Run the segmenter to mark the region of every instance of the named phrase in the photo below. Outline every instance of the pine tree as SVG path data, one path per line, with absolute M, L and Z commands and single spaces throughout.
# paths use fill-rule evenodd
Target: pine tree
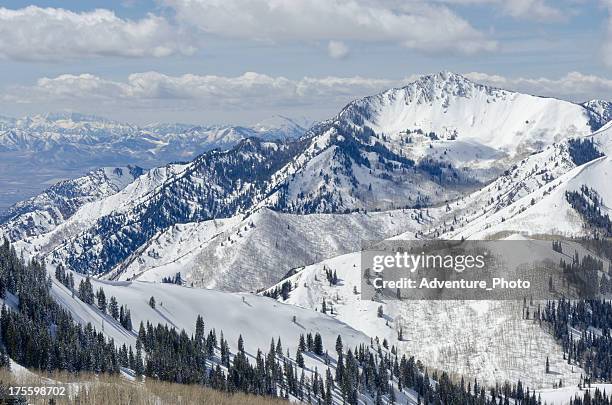
M 126 310 L 125 317 L 125 323 L 124 327 L 129 331 L 133 330 L 132 329 L 132 325 L 131 316 L 130 310 Z
M 137 376 L 141 376 L 143 373 L 143 368 L 142 347 L 142 343 L 139 338 L 138 340 L 137 338 L 136 345 L 136 356 L 134 360 L 134 368 L 133 368 Z
M 240 353 L 244 353 L 244 342 L 242 336 L 243 335 L 239 335 L 238 342 L 238 350 Z
M 78 295 L 81 300 L 86 303 L 92 305 L 94 304 L 94 297 L 93 288 L 89 276 L 87 276 L 85 280 L 81 280 L 79 287 Z
M 343 348 L 342 340 L 340 335 L 337 336 L 337 337 L 335 349 L 339 356 L 341 355 Z
M 321 335 L 317 332 L 314 337 L 314 353 L 320 356 L 323 355 L 323 345 Z
M 112 317 L 116 320 L 120 319 L 119 318 L 119 312 L 118 303 L 115 297 L 111 296 L 109 304 L 109 312 Z
M 156 301 L 154 297 L 152 295 L 149 300 L 149 306 L 153 309 L 155 309 L 156 305 Z
M 106 313 L 107 306 L 106 297 L 103 289 L 101 286 L 96 294 L 98 308 L 103 312 Z
M 196 320 L 195 333 L 195 339 L 197 343 L 202 344 L 204 343 L 204 321 L 201 315 L 198 315 Z
M 279 358 L 283 356 L 283 351 L 280 336 L 277 341 L 276 348 L 276 353 Z
M 304 358 L 300 349 L 298 349 L 296 355 L 296 363 L 300 368 L 304 368 Z

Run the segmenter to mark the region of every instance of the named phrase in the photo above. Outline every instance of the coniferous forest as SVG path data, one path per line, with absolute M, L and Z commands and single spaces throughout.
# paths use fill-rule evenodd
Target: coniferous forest
M 400 356 L 395 347 L 373 338 L 369 344 L 352 348 L 344 346 L 340 335 L 335 342 L 325 342 L 317 332 L 298 336 L 298 349 L 295 354 L 284 350 L 280 339 L 273 340 L 266 351 L 259 349 L 253 359 L 244 349 L 247 334 L 238 337 L 236 353 L 232 353 L 222 331 L 206 328 L 205 320 L 200 316 L 196 319 L 194 336 L 164 325 L 139 324 L 135 347 L 117 346 L 89 324 L 81 325 L 75 322 L 69 313 L 53 300 L 51 293 L 52 283 L 43 264 L 36 261 L 25 263 L 6 240 L 0 247 L 0 292 L 4 301 L 0 322 L 1 349 L 0 366 L 9 367 L 9 357 L 25 367 L 42 372 L 64 370 L 73 373 L 85 371 L 116 374 L 123 367 L 133 370 L 135 375 L 184 384 L 199 384 L 229 393 L 237 392 L 288 399 L 292 398 L 314 404 L 348 403 L 357 404 L 360 397 L 368 397 L 374 404 L 393 403 L 410 391 L 423 404 L 515 404 L 541 404 L 534 391 L 519 382 L 486 388 L 477 382 L 453 382 L 445 372 L 431 371 L 413 357 Z M 103 311 L 116 312 L 117 302 L 112 296 L 108 305 L 103 289 L 94 292 L 87 278 L 82 281 L 75 294 L 81 300 Z M 61 282 L 75 288 L 72 279 L 61 267 L 55 274 Z M 321 364 L 321 369 L 306 364 Z
M 594 382 L 603 382 L 612 380 L 612 338 L 610 333 L 612 328 L 612 302 L 604 300 L 587 300 L 571 301 L 562 299 L 557 301 L 549 301 L 543 309 L 535 314 L 536 318 L 549 325 L 552 333 L 561 343 L 567 363 L 581 366 L 586 372 L 585 383 Z
M 118 353 L 112 340 L 107 340 L 102 332 L 98 331 L 89 324 L 81 325 L 75 323 L 70 314 L 56 303 L 50 295 L 51 281 L 43 264 L 36 261 L 25 263 L 17 255 L 13 247 L 5 240 L 0 249 L 0 296 L 4 301 L 0 316 L 0 333 L 3 349 L 2 364 L 7 364 L 6 355 L 25 367 L 48 371 L 65 370 L 72 372 L 86 371 L 114 373 L 119 372 Z

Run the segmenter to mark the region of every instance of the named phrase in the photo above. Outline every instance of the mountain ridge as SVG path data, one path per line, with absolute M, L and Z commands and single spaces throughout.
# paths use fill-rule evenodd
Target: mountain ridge
M 104 274 L 121 268 L 124 260 L 141 262 L 133 253 L 141 251 L 153 237 L 177 225 L 232 218 L 242 222 L 262 209 L 271 209 L 284 214 L 321 214 L 342 215 L 347 213 L 404 209 L 433 209 L 438 222 L 454 210 L 449 203 L 469 194 L 499 178 L 514 165 L 534 154 L 537 160 L 543 144 L 549 148 L 573 138 L 591 134 L 594 112 L 580 105 L 554 99 L 533 97 L 477 84 L 457 74 L 443 72 L 422 78 L 402 88 L 389 90 L 351 102 L 332 118 L 314 125 L 297 139 L 269 141 L 255 137 L 242 138 L 232 149 L 207 151 L 184 165 L 169 166 L 162 177 L 149 178 L 158 172 L 148 172 L 139 182 L 154 187 L 150 189 L 141 188 L 137 198 L 126 198 L 121 192 L 101 202 L 105 209 L 101 212 L 95 203 L 83 206 L 74 220 L 46 235 L 36 235 L 32 240 L 39 251 L 66 263 L 77 271 Z M 505 133 L 496 121 L 501 117 L 517 120 Z M 416 115 L 426 118 L 406 129 Z M 561 162 L 571 159 L 555 151 Z M 461 127 L 466 115 L 474 118 Z M 575 166 L 562 164 L 559 169 L 567 170 Z M 428 229 L 418 227 L 410 232 L 424 232 Z M 443 227 L 432 233 L 438 235 L 446 231 Z M 339 253 L 347 252 L 343 248 L 331 251 Z M 475 207 L 482 207 L 482 202 L 477 199 Z M 68 235 L 66 229 L 79 229 Z M 113 208 L 114 200 L 122 204 Z M 207 285 L 205 278 L 198 282 Z

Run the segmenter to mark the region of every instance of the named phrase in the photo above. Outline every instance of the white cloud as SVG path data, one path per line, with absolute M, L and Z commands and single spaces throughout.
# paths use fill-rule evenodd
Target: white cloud
M 66 74 L 51 78 L 41 78 L 32 86 L 21 86 L 6 90 L 4 100 L 16 103 L 48 103 L 54 101 L 67 108 L 76 108 L 80 105 L 92 102 L 119 106 L 161 108 L 169 107 L 194 109 L 227 107 L 241 109 L 250 109 L 254 106 L 279 107 L 313 105 L 336 105 L 345 103 L 357 97 L 368 95 L 402 83 L 402 81 L 356 77 L 324 77 L 320 78 L 306 77 L 295 80 L 280 76 L 275 77 L 263 74 L 248 72 L 236 77 L 186 74 L 179 76 L 170 76 L 156 72 L 133 73 L 124 81 L 109 80 L 90 74 L 73 75 Z
M 195 50 L 182 34 L 164 18 L 150 14 L 139 20 L 120 19 L 113 11 L 99 9 L 88 12 L 77 13 L 59 8 L 42 8 L 35 6 L 30 6 L 20 9 L 0 8 L 0 57 L 18 60 L 36 61 L 45 60 L 61 60 L 69 58 L 96 56 L 149 57 L 161 57 L 179 53 L 190 54 Z
M 498 75 L 490 75 L 485 73 L 475 72 L 465 74 L 465 76 L 476 82 L 536 95 L 557 97 L 578 102 L 586 101 L 590 99 L 597 98 L 609 100 L 612 93 L 612 80 L 593 75 L 589 75 L 578 72 L 571 72 L 558 79 L 554 79 L 542 77 L 538 78 L 508 78 Z
M 573 9 L 564 4 L 562 7 L 555 7 L 545 0 L 436 0 L 442 3 L 462 5 L 484 5 L 497 7 L 504 15 L 508 15 L 516 19 L 533 20 L 545 22 L 559 21 L 567 19 L 568 15 L 573 13 Z
M 340 41 L 333 41 L 333 40 L 328 43 L 328 53 L 332 58 L 336 59 L 340 59 L 344 58 L 348 55 L 349 51 L 349 49 L 346 45 L 346 44 Z
M 152 120 L 214 122 L 221 120 L 240 122 L 276 113 L 308 115 L 323 119 L 333 116 L 347 103 L 356 98 L 374 94 L 386 89 L 404 85 L 416 79 L 414 75 L 400 80 L 357 77 L 304 77 L 295 79 L 249 72 L 234 77 L 226 76 L 188 74 L 177 76 L 171 76 L 156 72 L 131 73 L 125 80 L 113 80 L 90 74 L 73 75 L 69 74 L 40 79 L 32 86 L 16 86 L 3 90 L 0 94 L 0 107 L 5 111 L 24 111 L 39 113 L 48 110 L 66 110 L 117 116 L 130 121 L 141 120 Z M 464 75 L 477 82 L 537 95 L 552 96 L 579 102 L 594 98 L 608 99 L 612 91 L 612 80 L 576 72 L 572 72 L 558 79 L 544 78 L 507 78 L 502 76 L 476 72 Z
M 566 16 L 561 9 L 552 6 L 544 0 L 507 0 L 502 1 L 503 9 L 506 13 L 513 17 L 517 18 L 532 19 L 540 21 L 557 21 L 565 19 Z
M 398 2 L 361 0 L 164 0 L 165 4 L 175 9 L 178 20 L 196 27 L 204 32 L 225 37 L 279 42 L 290 41 L 357 41 L 398 43 L 409 48 L 429 52 L 471 53 L 494 50 L 497 44 L 446 7 L 419 1 Z

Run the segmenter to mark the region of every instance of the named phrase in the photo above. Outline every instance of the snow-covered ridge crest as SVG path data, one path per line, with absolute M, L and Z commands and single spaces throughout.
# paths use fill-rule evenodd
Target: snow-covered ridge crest
M 0 216 L 0 233 L 10 240 L 18 240 L 46 233 L 52 230 L 57 226 L 67 220 L 85 204 L 106 198 L 118 192 L 126 187 L 145 172 L 142 168 L 135 166 L 126 167 L 106 167 L 96 170 L 76 179 L 60 181 L 42 193 L 34 197 L 16 204 L 5 213 Z
M 511 154 L 519 152 L 524 148 L 537 149 L 544 145 L 572 136 L 586 135 L 602 126 L 606 121 L 598 113 L 581 105 L 553 98 L 538 97 L 496 88 L 476 83 L 459 74 L 444 71 L 436 74 L 424 76 L 404 87 L 391 89 L 376 95 L 353 101 L 345 107 L 335 120 L 344 121 L 358 127 L 369 126 L 375 133 L 392 137 L 406 130 L 421 130 L 426 133 L 433 132 L 440 138 L 453 137 L 461 140 L 466 139 L 503 150 Z

